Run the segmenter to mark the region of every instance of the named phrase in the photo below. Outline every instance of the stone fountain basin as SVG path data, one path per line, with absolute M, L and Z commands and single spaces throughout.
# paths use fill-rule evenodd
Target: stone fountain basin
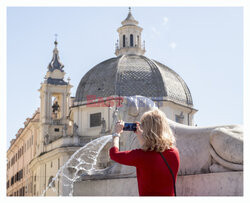
M 243 171 L 237 171 L 233 172 L 229 172 L 211 173 L 203 174 L 177 176 L 177 196 L 243 196 Z M 74 183 L 74 196 L 138 196 L 138 192 L 137 181 L 136 177 L 125 177 L 119 176 L 98 174 L 100 175 L 96 175 L 86 176 L 80 180 L 79 180 Z

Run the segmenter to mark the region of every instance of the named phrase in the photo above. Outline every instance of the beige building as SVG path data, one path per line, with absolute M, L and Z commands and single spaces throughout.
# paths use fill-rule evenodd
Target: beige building
M 61 165 L 70 157 L 73 152 L 81 146 L 79 141 L 73 135 L 73 130 L 67 117 L 69 113 L 69 106 L 71 103 L 73 98 L 70 97 L 70 90 L 72 87 L 69 83 L 64 81 L 65 72 L 63 70 L 64 67 L 60 61 L 57 46 L 57 41 L 55 41 L 55 47 L 53 51 L 53 58 L 49 64 L 45 79 L 39 90 L 40 94 L 40 107 L 35 113 L 32 118 L 30 118 L 24 123 L 25 127 L 20 129 L 17 134 L 15 139 L 11 140 L 11 145 L 7 152 L 7 196 L 40 196 L 56 174 Z M 61 191 L 60 183 L 56 182 L 52 184 L 58 191 Z M 46 195 L 59 195 L 59 192 L 54 192 L 53 190 L 48 190 Z
M 11 145 L 7 152 L 7 196 L 32 196 L 32 176 L 29 170 L 29 164 L 31 160 L 35 157 L 36 151 L 36 146 L 35 148 L 37 142 L 36 138 L 38 137 L 39 129 L 39 120 L 40 114 L 38 109 L 32 117 L 26 120 L 24 124 L 24 128 L 19 129 L 18 133 L 16 135 L 16 139 L 11 140 Z
M 193 117 L 197 110 L 193 108 L 193 103 L 191 94 L 185 82 L 178 74 L 168 67 L 161 63 L 144 56 L 145 51 L 145 45 L 141 40 L 142 29 L 132 15 L 130 9 L 127 18 L 122 22 L 122 26 L 118 30 L 119 39 L 116 45 L 115 57 L 104 61 L 96 65 L 85 74 L 79 84 L 77 90 L 75 97 L 70 97 L 71 87 L 69 78 L 67 82 L 64 79 L 65 73 L 63 69 L 63 65 L 60 60 L 56 40 L 52 59 L 49 64 L 45 79 L 39 90 L 40 94 L 40 107 L 33 116 L 25 122 L 25 127 L 19 130 L 16 139 L 12 140 L 11 145 L 7 152 L 7 196 L 42 196 L 40 195 L 50 196 L 67 195 L 69 189 L 64 185 L 67 181 L 64 177 L 60 177 L 54 181 L 57 172 L 77 149 L 96 138 L 111 133 L 111 127 L 114 117 L 114 111 L 116 106 L 119 102 L 118 97 L 140 95 L 152 99 L 162 111 L 164 111 L 168 118 L 177 122 L 188 125 L 193 125 Z M 50 183 L 52 188 L 43 193 Z M 106 167 L 104 160 L 101 167 Z

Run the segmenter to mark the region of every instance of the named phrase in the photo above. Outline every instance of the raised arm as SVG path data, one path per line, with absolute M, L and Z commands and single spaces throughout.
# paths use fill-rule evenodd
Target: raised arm
M 113 134 L 112 147 L 110 150 L 110 158 L 115 161 L 121 164 L 133 166 L 137 166 L 139 163 L 140 150 L 135 150 L 119 152 L 119 140 L 120 134 L 123 132 L 124 122 L 120 120 L 116 123 L 115 129 L 115 133 Z
M 110 158 L 115 161 L 121 164 L 132 166 L 138 166 L 140 165 L 141 155 L 141 150 L 137 149 L 128 151 L 118 151 L 120 150 L 116 147 L 112 147 L 109 152 L 110 152 Z
M 112 143 L 112 147 L 117 147 L 119 151 L 119 138 L 122 132 L 123 132 L 124 122 L 125 121 L 119 120 L 116 124 L 115 128 L 115 132 L 112 136 L 113 138 Z

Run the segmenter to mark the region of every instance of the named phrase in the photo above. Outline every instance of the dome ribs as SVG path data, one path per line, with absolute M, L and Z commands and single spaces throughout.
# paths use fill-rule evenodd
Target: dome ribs
M 96 98 L 101 97 L 107 97 L 115 95 L 120 96 L 130 96 L 139 95 L 148 97 L 154 100 L 168 100 L 181 105 L 192 107 L 193 103 L 191 93 L 183 79 L 174 71 L 166 66 L 154 60 L 152 60 L 142 55 L 130 54 L 126 54 L 118 57 L 109 59 L 98 64 L 88 71 L 82 79 L 77 89 L 75 101 L 81 103 L 86 101 L 88 95 L 94 95 Z

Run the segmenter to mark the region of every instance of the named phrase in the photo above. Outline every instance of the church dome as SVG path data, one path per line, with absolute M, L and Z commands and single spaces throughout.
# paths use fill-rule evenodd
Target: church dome
M 87 95 L 95 95 L 96 97 L 108 97 L 113 95 L 122 96 L 128 96 L 139 95 L 151 98 L 154 100 L 164 100 L 171 101 L 184 106 L 191 107 L 193 106 L 192 96 L 188 87 L 182 78 L 174 71 L 168 67 L 154 60 L 152 60 L 142 55 L 132 54 L 125 54 L 102 62 L 95 66 L 84 75 L 79 84 L 76 93 L 75 102 L 80 103 L 87 100 Z

